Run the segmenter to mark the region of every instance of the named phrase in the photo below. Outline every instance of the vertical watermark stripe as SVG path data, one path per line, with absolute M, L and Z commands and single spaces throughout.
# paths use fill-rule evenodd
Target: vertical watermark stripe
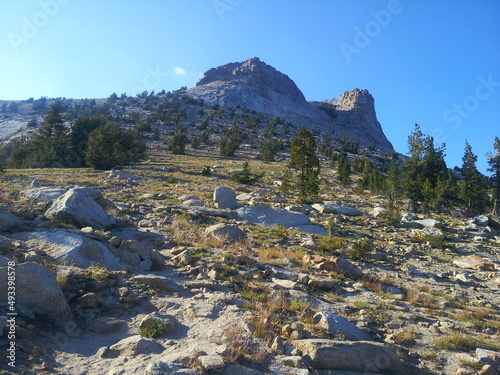
M 16 265 L 15 261 L 8 261 L 7 268 L 7 325 L 6 323 L 7 331 L 7 338 L 8 342 L 7 351 L 8 366 L 15 368 L 16 366 L 16 319 L 17 315 L 16 306 Z

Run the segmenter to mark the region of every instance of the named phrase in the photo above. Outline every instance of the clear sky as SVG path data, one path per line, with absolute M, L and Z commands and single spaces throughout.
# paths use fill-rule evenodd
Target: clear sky
M 448 167 L 461 165 L 465 139 L 471 144 L 481 171 L 486 172 L 486 152 L 492 151 L 494 137 L 500 134 L 500 1 L 492 0 L 231 0 L 0 0 L 0 99 L 26 99 L 32 97 L 100 98 L 109 96 L 112 92 L 134 94 L 143 90 L 174 90 L 184 86 L 193 87 L 205 70 L 223 64 L 258 57 L 293 79 L 309 101 L 331 99 L 352 88 L 368 89 L 375 98 L 377 115 L 385 133 L 398 152 L 407 153 L 406 139 L 417 122 L 424 132 L 434 136 L 437 144 L 446 142 Z

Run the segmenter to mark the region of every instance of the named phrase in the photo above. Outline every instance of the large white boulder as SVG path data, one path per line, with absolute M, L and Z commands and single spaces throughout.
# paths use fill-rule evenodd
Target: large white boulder
M 45 213 L 46 217 L 52 220 L 64 223 L 77 225 L 81 227 L 91 226 L 96 229 L 103 229 L 117 224 L 115 218 L 107 213 L 95 200 L 102 199 L 102 195 L 96 189 L 82 188 L 74 188 L 69 190 L 63 195 L 56 199 Z
M 24 232 L 10 236 L 15 239 L 25 241 L 30 250 L 38 250 L 43 251 L 49 256 L 60 263 L 70 265 L 86 268 L 94 264 L 104 267 L 110 270 L 120 270 L 123 268 L 118 258 L 113 255 L 106 245 L 100 242 L 75 233 L 68 232 L 63 230 L 58 230 L 49 232 Z
M 220 186 L 214 190 L 213 200 L 217 208 L 225 209 L 223 208 L 235 209 L 239 206 L 237 201 L 235 192 L 229 188 L 224 186 Z
M 16 296 L 15 311 L 30 316 L 34 314 L 39 314 L 45 316 L 53 323 L 59 326 L 64 326 L 65 324 L 73 321 L 73 315 L 63 293 L 55 279 L 54 274 L 46 267 L 42 265 L 34 263 L 23 263 L 14 267 L 15 279 L 15 288 Z M 12 268 L 8 267 L 0 267 L 0 282 L 2 286 L 8 286 L 8 275 L 12 273 Z M 2 287 L 0 290 L 0 300 L 7 301 L 7 287 Z

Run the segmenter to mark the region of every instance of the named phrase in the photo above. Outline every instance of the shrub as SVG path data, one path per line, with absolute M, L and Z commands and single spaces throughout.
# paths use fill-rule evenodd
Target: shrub
M 156 321 L 150 324 L 143 326 L 139 328 L 139 334 L 144 337 L 152 339 L 153 338 L 159 337 L 165 334 L 166 333 L 166 329 L 168 324 L 166 322 Z
M 351 246 L 348 252 L 349 256 L 354 260 L 359 260 L 363 259 L 366 255 L 373 251 L 375 247 L 372 241 L 369 239 L 365 237 L 354 241 Z
M 95 130 L 89 135 L 88 146 L 85 159 L 86 163 L 94 168 L 103 170 L 112 168 L 119 165 L 126 165 L 141 158 L 145 155 L 146 147 L 139 134 L 133 130 L 123 129 L 114 124 L 107 124 Z

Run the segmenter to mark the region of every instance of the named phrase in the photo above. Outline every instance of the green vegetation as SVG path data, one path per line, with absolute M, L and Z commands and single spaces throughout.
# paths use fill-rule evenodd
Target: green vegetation
M 233 125 L 230 129 L 225 132 L 221 138 L 220 143 L 220 155 L 223 156 L 231 157 L 235 154 L 243 140 L 243 134 L 241 129 L 238 125 Z
M 309 198 L 316 197 L 319 192 L 319 182 L 320 165 L 319 160 L 316 154 L 316 143 L 313 135 L 305 126 L 298 129 L 295 137 L 291 140 L 290 159 L 289 167 L 299 169 L 299 182 L 296 184 L 299 191 L 299 197 L 304 198 Z

